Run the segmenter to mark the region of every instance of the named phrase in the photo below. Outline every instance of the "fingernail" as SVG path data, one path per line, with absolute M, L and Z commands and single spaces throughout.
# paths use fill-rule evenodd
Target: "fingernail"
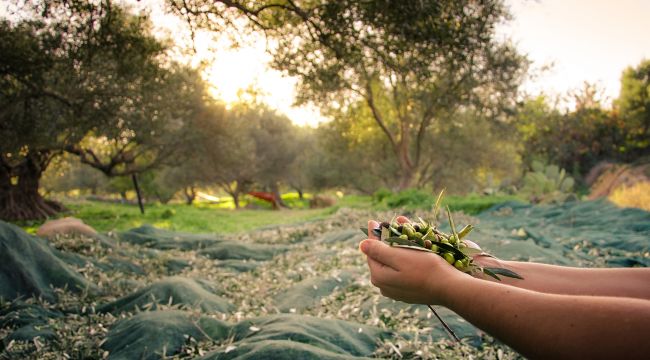
M 367 252 L 369 245 L 368 240 L 365 240 L 361 242 L 359 248 L 364 254 Z

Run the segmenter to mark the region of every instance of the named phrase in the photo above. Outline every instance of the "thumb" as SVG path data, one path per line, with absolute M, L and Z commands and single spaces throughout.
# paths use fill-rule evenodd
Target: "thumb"
M 399 262 L 397 258 L 398 257 L 393 248 L 384 243 L 380 241 L 365 240 L 360 243 L 360 250 L 366 255 L 370 258 L 380 263 L 390 267 L 398 271 Z

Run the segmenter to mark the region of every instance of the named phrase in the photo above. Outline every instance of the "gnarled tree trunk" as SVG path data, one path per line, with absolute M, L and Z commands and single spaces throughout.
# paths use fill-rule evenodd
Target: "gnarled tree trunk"
M 54 215 L 65 209 L 62 205 L 56 202 L 44 199 L 39 192 L 39 184 L 42 174 L 51 158 L 49 153 L 40 153 L 35 155 L 29 154 L 21 161 L 15 164 L 11 164 L 2 157 L 0 157 L 0 219 L 8 221 L 42 220 Z

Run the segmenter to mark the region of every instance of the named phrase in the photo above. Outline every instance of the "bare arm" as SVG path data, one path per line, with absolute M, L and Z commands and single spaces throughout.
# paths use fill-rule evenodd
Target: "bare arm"
M 644 358 L 650 351 L 650 342 L 645 340 L 650 329 L 650 301 L 621 297 L 547 294 L 474 278 L 458 271 L 437 255 L 392 247 L 378 241 L 364 240 L 359 247 L 367 255 L 372 283 L 380 289 L 382 294 L 394 299 L 411 303 L 444 305 L 469 321 L 512 347 L 524 355 L 533 358 L 611 358 L 623 356 L 627 358 Z M 370 222 L 370 228 L 377 224 Z
M 624 357 L 629 359 L 646 358 L 650 352 L 650 345 L 647 340 L 647 336 L 650 331 L 650 301 L 627 298 L 546 294 L 481 280 L 466 276 L 455 284 L 453 291 L 446 292 L 441 303 L 473 324 L 499 339 L 529 358 L 585 358 L 594 359 L 601 358 L 610 359 Z
M 650 300 L 650 268 L 582 268 L 559 266 L 528 262 L 505 261 L 488 257 L 480 256 L 474 260 L 484 266 L 490 266 L 505 267 L 514 271 L 521 275 L 525 280 L 502 278 L 502 283 L 525 289 L 546 293 L 572 295 L 588 295 L 626 297 Z

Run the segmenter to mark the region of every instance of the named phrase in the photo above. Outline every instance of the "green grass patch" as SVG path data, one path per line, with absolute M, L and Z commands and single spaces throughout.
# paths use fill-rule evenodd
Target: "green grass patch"
M 261 209 L 250 210 L 246 209 L 235 210 L 222 208 L 220 204 L 213 204 L 201 203 L 189 206 L 184 204 L 146 204 L 145 209 L 145 214 L 141 215 L 137 205 L 108 203 L 92 201 L 80 201 L 65 204 L 71 211 L 61 216 L 73 216 L 79 218 L 100 232 L 105 232 L 115 230 L 125 230 L 147 224 L 166 229 L 196 233 L 234 233 L 248 231 L 253 229 L 276 224 L 289 224 L 321 219 L 331 214 L 331 209 L 295 209 L 276 211 Z M 41 224 L 34 223 L 25 225 L 26 230 L 33 232 Z
M 239 233 L 271 225 L 285 225 L 326 218 L 335 213 L 340 208 L 370 209 L 379 211 L 391 209 L 413 210 L 418 209 L 430 209 L 435 202 L 435 196 L 427 192 L 416 190 L 407 190 L 397 193 L 383 194 L 380 202 L 376 197 L 361 195 L 346 195 L 337 200 L 336 206 L 320 209 L 309 209 L 309 193 L 301 200 L 296 193 L 283 194 L 283 200 L 292 208 L 287 210 L 273 211 L 270 204 L 247 196 L 242 199 L 242 206 L 252 203 L 255 209 L 245 209 L 235 210 L 231 199 L 225 199 L 217 204 L 205 203 L 197 203 L 190 206 L 183 204 L 146 204 L 145 215 L 141 215 L 137 205 L 82 200 L 64 202 L 70 210 L 59 217 L 72 216 L 79 218 L 100 232 L 123 231 L 146 224 L 170 230 L 197 233 Z M 508 201 L 522 201 L 516 197 L 509 195 L 497 195 L 485 196 L 473 194 L 464 196 L 449 195 L 444 197 L 443 206 L 449 205 L 453 211 L 462 211 L 471 215 L 477 214 L 497 204 Z M 27 222 L 19 224 L 28 232 L 34 233 L 43 222 Z

